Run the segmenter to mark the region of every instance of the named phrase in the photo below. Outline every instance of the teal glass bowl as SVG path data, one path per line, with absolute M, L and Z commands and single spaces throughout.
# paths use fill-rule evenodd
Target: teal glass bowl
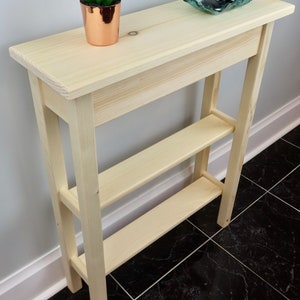
M 250 2 L 252 0 L 183 0 L 186 2 L 196 8 L 207 13 L 214 14 L 218 14 L 224 11 L 230 10 L 244 5 Z

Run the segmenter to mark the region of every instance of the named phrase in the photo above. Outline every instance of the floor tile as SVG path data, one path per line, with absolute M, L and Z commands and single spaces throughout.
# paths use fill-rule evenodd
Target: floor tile
M 237 261 L 211 241 L 202 247 L 195 253 L 139 298 L 139 300 L 218 300 L 222 299 L 225 300 L 229 299 L 233 300 L 250 299 L 284 299 L 284 297 Z
M 136 297 L 155 282 L 162 276 L 208 239 L 186 220 L 157 241 L 116 270 L 111 274 L 126 290 L 131 296 Z
M 217 219 L 218 213 L 221 197 L 219 197 L 213 201 L 189 218 L 191 222 L 208 235 L 211 236 L 222 228 L 217 224 Z M 247 179 L 243 177 L 241 177 L 239 184 L 237 195 L 232 215 L 232 219 L 236 216 L 261 196 L 265 193 L 265 191 Z
M 300 291 L 300 213 L 273 196 L 267 193 L 244 213 L 235 220 L 225 229 L 216 235 L 213 239 L 239 260 L 281 292 L 291 299 L 299 299 Z
M 243 166 L 242 174 L 248 178 L 261 186 L 266 189 L 269 189 L 273 186 L 280 180 L 288 174 L 295 168 L 300 164 L 300 152 L 298 148 L 282 140 L 279 140 L 273 144 L 266 149 L 248 162 Z
M 285 201 L 299 210 L 300 210 L 300 166 L 282 181 L 273 188 L 270 192 Z
M 84 282 L 82 289 L 77 292 L 73 294 L 70 292 L 68 288 L 65 288 L 58 293 L 54 296 L 49 299 L 50 300 L 90 300 L 89 293 L 89 291 L 87 286 Z M 108 300 L 129 300 L 131 299 L 110 276 L 107 276 L 106 281 L 107 279 L 107 284 Z
M 300 147 L 300 126 L 296 127 L 295 129 L 291 131 L 283 137 L 283 139 L 299 147 Z

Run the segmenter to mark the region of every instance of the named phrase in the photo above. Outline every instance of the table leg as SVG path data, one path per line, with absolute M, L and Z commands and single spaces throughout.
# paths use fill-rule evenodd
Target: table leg
M 246 73 L 242 95 L 233 140 L 226 176 L 218 218 L 218 224 L 223 227 L 227 226 L 230 221 L 236 195 L 247 144 L 249 131 L 252 123 L 258 96 L 268 51 L 273 27 L 273 23 L 266 24 L 262 28 L 261 38 L 258 52 L 254 57 L 249 58 Z
M 208 116 L 216 107 L 216 102 L 217 104 L 220 83 L 221 75 L 221 71 L 210 76 L 205 79 L 204 92 L 203 96 L 201 114 L 201 118 Z M 209 156 L 210 150 L 210 146 L 196 155 L 195 162 L 194 172 L 193 177 L 193 181 L 194 181 L 200 178 L 204 171 L 207 171 Z
M 58 116 L 45 106 L 41 85 L 41 81 L 31 73 L 29 72 L 29 77 L 36 116 L 44 155 L 49 183 L 52 202 L 61 248 L 63 265 L 68 286 L 71 291 L 75 292 L 81 288 L 82 284 L 80 276 L 75 272 L 70 263 L 70 259 L 75 256 L 78 256 L 73 221 L 73 214 L 60 201 L 59 196 L 59 192 L 62 187 L 67 188 L 67 179 L 64 159 L 61 141 L 61 135 L 59 125 Z
M 99 196 L 98 171 L 96 149 L 93 104 L 92 98 L 90 94 L 68 102 L 69 124 L 73 158 L 76 181 L 80 211 L 80 215 L 87 269 L 88 281 L 91 300 L 103 300 L 107 299 L 106 292 L 106 284 L 103 245 L 102 227 L 101 218 Z

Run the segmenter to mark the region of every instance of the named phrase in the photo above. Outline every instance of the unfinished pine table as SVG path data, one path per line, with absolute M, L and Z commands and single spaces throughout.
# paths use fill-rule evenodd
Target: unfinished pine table
M 89 286 L 91 300 L 107 299 L 105 276 L 218 196 L 222 195 L 217 223 L 223 227 L 229 224 L 236 194 L 249 132 L 251 126 L 268 51 L 274 21 L 293 13 L 294 6 L 278 0 L 254 0 L 247 5 L 216 16 L 205 14 L 180 1 L 176 1 L 121 17 L 120 40 L 116 45 L 105 47 L 93 47 L 86 43 L 83 28 L 73 30 L 10 47 L 10 55 L 28 70 L 35 110 L 48 173 L 51 195 L 61 246 L 63 263 L 69 289 L 74 293 L 82 287 L 81 277 Z M 205 85 L 200 120 L 124 161 L 98 174 L 95 137 L 95 127 L 105 123 L 199 80 L 205 77 Z M 195 167 L 192 183 L 181 191 L 104 240 L 102 235 L 101 210 L 178 164 L 195 155 Z M 216 108 L 221 70 L 248 58 L 244 84 L 237 119 L 233 119 Z M 225 184 L 221 183 L 207 171 L 210 145 L 230 134 L 234 135 Z M 76 182 L 76 187 L 68 187 L 58 119 L 63 119 L 69 126 Z M 84 254 L 78 256 L 73 223 L 73 214 L 81 221 L 84 246 Z

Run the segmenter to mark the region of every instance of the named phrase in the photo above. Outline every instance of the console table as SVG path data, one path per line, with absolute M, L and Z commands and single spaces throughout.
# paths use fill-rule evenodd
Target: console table
M 81 288 L 81 278 L 88 283 L 91 299 L 107 299 L 105 276 L 218 196 L 222 195 L 217 223 L 223 227 L 229 224 L 238 184 L 248 137 L 255 109 L 274 22 L 278 19 L 293 13 L 294 6 L 278 0 L 254 0 L 243 7 L 215 16 L 202 13 L 182 1 L 176 1 L 121 17 L 120 41 L 115 45 L 107 47 L 94 47 L 86 43 L 83 28 L 76 29 L 14 46 L 10 48 L 10 55 L 28 71 L 38 125 L 46 163 L 53 205 L 62 253 L 62 259 L 69 289 L 74 292 Z M 105 123 L 197 81 L 205 77 L 205 83 L 200 120 L 150 147 L 99 174 L 96 151 L 95 127 Z M 106 239 L 102 235 L 101 210 L 175 166 L 195 155 L 195 168 L 191 184 L 179 192 Z M 245 59 L 249 59 L 237 119 L 233 119 L 216 108 L 221 71 L 226 68 Z M 207 172 L 210 145 L 232 133 L 233 142 L 224 185 Z M 76 182 L 76 187 L 68 187 L 58 119 L 63 119 L 69 126 Z M 75 240 L 73 214 L 81 221 L 85 253 L 79 256 Z

